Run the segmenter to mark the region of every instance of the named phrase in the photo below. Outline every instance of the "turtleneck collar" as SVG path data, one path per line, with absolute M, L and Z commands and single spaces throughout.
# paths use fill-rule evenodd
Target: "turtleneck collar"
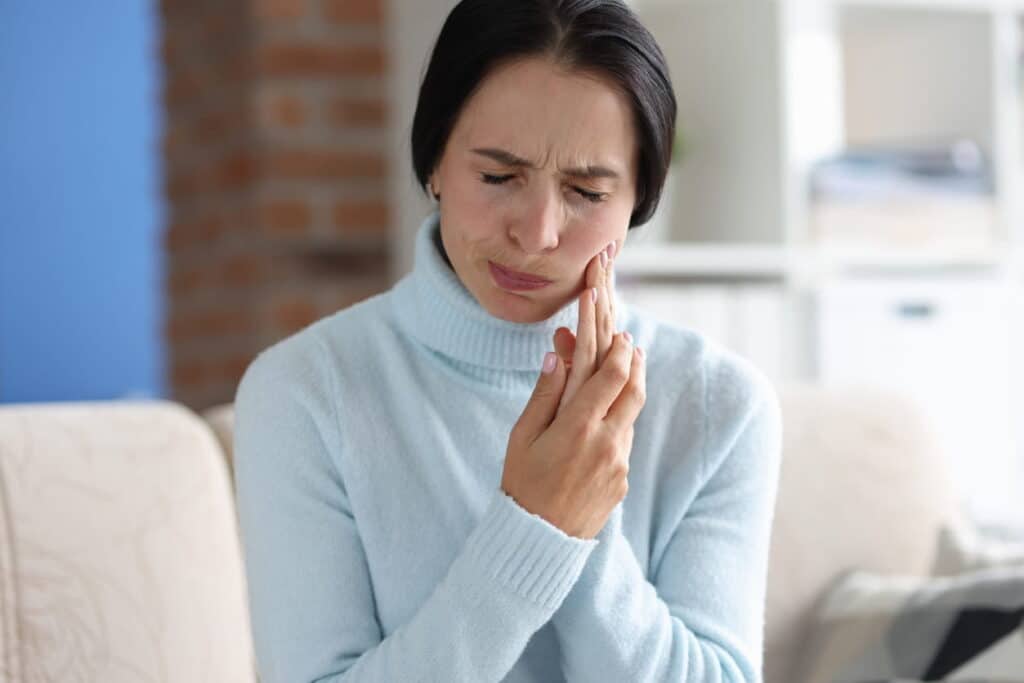
M 435 351 L 459 361 L 493 369 L 535 371 L 540 368 L 544 354 L 553 349 L 553 335 L 558 327 L 564 326 L 575 332 L 578 318 L 578 302 L 576 298 L 548 319 L 533 323 L 510 322 L 493 316 L 482 307 L 447 263 L 441 250 L 439 232 L 439 213 L 435 210 L 421 225 L 416 234 L 413 271 L 394 286 L 393 295 L 399 325 L 420 342 Z M 621 301 L 616 297 L 616 329 L 622 329 L 620 323 L 624 315 Z

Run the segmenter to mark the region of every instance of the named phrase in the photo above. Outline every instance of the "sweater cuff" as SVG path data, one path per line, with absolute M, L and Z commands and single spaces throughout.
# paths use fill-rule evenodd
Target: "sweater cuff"
M 525 510 L 502 490 L 498 488 L 477 526 L 466 541 L 467 556 L 482 570 L 488 578 L 541 608 L 551 611 L 557 609 L 579 577 L 590 554 L 599 543 L 596 539 L 582 539 L 570 536 L 541 517 Z

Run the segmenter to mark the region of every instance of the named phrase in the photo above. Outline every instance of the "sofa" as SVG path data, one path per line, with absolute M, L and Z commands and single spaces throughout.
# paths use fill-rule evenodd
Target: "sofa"
M 246 601 L 245 577 L 232 496 L 231 405 L 219 406 L 200 415 L 171 401 L 0 405 L 0 682 L 46 683 L 74 681 L 196 683 L 230 683 L 256 680 Z M 772 536 L 765 628 L 765 683 L 792 683 L 815 605 L 834 580 L 850 568 L 925 576 L 931 570 L 940 528 L 965 523 L 939 449 L 914 405 L 899 395 L 862 388 L 792 384 L 778 388 L 784 421 L 783 459 Z

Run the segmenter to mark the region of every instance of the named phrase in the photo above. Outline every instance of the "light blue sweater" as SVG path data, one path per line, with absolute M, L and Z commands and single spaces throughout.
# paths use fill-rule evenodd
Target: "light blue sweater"
M 628 493 L 595 540 L 576 539 L 522 508 L 499 489 L 508 436 L 530 395 L 556 327 L 576 328 L 576 303 L 542 323 L 518 324 L 497 319 L 482 309 L 443 260 L 433 238 L 438 218 L 436 212 L 418 229 L 414 271 L 389 291 L 330 316 L 264 351 L 248 368 L 236 394 L 236 483 L 256 652 L 263 682 L 486 683 L 760 682 L 768 547 L 780 463 L 781 425 L 777 397 L 769 381 L 751 365 L 691 330 L 670 327 L 617 303 L 618 329 L 628 329 L 647 353 L 647 402 L 635 425 Z

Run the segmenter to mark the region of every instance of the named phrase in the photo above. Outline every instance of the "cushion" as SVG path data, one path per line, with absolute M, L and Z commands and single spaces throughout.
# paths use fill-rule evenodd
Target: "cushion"
M 997 567 L 1024 567 L 1024 543 L 991 539 L 981 536 L 974 527 L 968 524 L 947 524 L 940 531 L 932 573 L 937 576 L 950 576 L 972 571 Z
M 1024 569 L 1000 567 L 949 577 L 888 576 L 857 570 L 846 573 L 827 594 L 814 615 L 815 626 L 807 642 L 801 680 L 805 683 L 878 683 L 884 681 L 958 681 L 974 683 L 1024 681 Z
M 769 560 L 764 663 L 764 683 L 795 683 L 793 668 L 804 652 L 814 605 L 844 572 L 856 568 L 883 574 L 927 575 L 932 565 L 939 528 L 961 513 L 956 491 L 932 430 L 915 403 L 907 397 L 871 388 L 788 384 L 779 387 L 784 424 L 784 447 Z
M 234 418 L 233 404 L 229 403 L 215 406 L 202 412 L 201 416 L 207 423 L 213 432 L 219 444 L 230 474 L 233 479 L 233 440 Z

